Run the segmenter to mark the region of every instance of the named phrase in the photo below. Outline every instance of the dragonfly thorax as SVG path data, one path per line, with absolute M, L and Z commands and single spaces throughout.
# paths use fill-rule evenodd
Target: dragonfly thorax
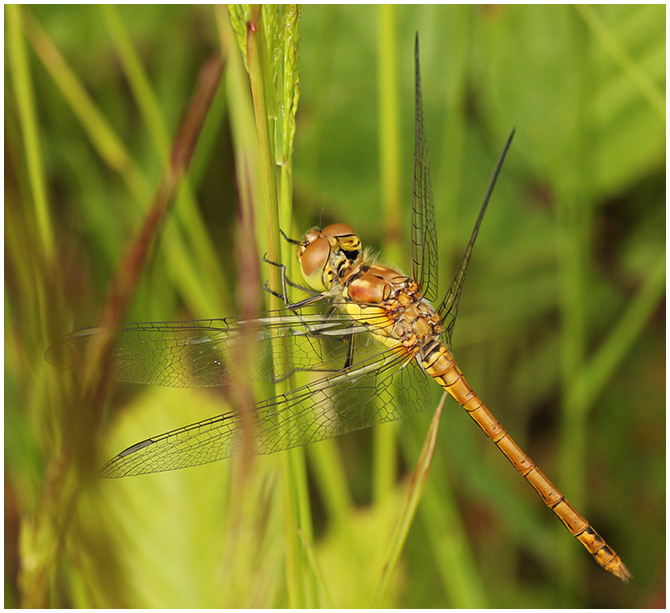
M 395 348 L 409 356 L 420 358 L 435 346 L 440 344 L 444 329 L 439 316 L 432 305 L 423 297 L 421 289 L 416 281 L 396 270 L 382 265 L 360 262 L 355 266 L 351 266 L 344 278 L 339 281 L 343 308 L 353 319 L 366 326 L 375 337 L 388 347 Z
M 298 252 L 298 258 L 302 275 L 309 287 L 320 292 L 329 291 L 333 286 L 334 278 L 342 279 L 350 267 L 357 262 L 361 254 L 361 241 L 352 227 L 342 223 L 334 223 L 321 230 L 315 227 L 309 231 L 299 245 Z

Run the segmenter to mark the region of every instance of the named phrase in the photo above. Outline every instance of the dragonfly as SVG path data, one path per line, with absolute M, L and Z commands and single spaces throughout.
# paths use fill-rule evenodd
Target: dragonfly
M 280 263 L 282 284 L 281 292 L 265 287 L 284 300 L 285 307 L 250 322 L 237 318 L 128 324 L 121 328 L 112 355 L 112 376 L 118 381 L 176 387 L 230 386 L 235 343 L 253 343 L 258 357 L 251 377 L 289 383 L 300 377 L 305 382 L 255 405 L 253 424 L 254 453 L 269 454 L 415 415 L 429 406 L 431 378 L 455 399 L 601 566 L 626 582 L 632 577 L 620 558 L 510 436 L 471 387 L 453 357 L 451 340 L 464 279 L 477 235 L 514 133 L 509 136 L 492 176 L 468 244 L 449 289 L 436 307 L 438 258 L 436 226 L 424 123 L 417 35 L 415 43 L 415 150 L 411 232 L 411 276 L 377 262 L 363 246 L 352 226 L 341 222 L 310 230 L 300 241 L 285 237 L 295 246 L 304 284 L 293 283 Z M 249 421 L 233 410 L 134 443 L 105 464 L 101 471 L 102 477 L 115 478 L 191 467 L 227 458 L 235 452 Z M 84 371 L 87 347 L 98 328 L 75 331 L 47 350 L 47 361 L 73 371 Z M 306 290 L 307 298 L 291 303 L 288 286 Z

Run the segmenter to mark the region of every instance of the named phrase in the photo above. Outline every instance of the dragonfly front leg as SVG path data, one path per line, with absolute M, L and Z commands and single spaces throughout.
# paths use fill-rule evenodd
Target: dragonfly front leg
M 288 278 L 285 265 L 270 260 L 265 256 L 263 256 L 263 261 L 268 264 L 280 268 L 281 274 L 282 293 L 280 294 L 269 287 L 269 282 L 265 281 L 264 289 L 273 295 L 283 300 L 285 307 L 290 310 L 295 310 L 307 305 L 323 299 L 323 295 L 307 287 L 294 283 Z M 288 285 L 311 295 L 307 298 L 296 302 L 291 302 L 288 296 Z
M 273 295 L 283 300 L 287 309 L 293 310 L 303 323 L 306 331 L 315 336 L 326 335 L 320 328 L 312 326 L 309 322 L 303 319 L 302 314 L 298 312 L 300 308 L 324 299 L 324 294 L 291 282 L 286 273 L 286 267 L 270 260 L 264 256 L 263 260 L 269 264 L 281 268 L 282 290 L 282 295 L 274 291 L 269 287 L 268 282 L 265 283 L 264 289 Z M 343 367 L 346 371 L 354 362 L 355 334 L 343 334 L 341 340 L 348 344 L 347 355 Z M 287 294 L 287 286 L 294 287 L 313 295 L 299 302 L 291 303 Z M 329 320 L 338 310 L 336 305 L 331 305 L 327 313 L 323 315 L 322 323 L 328 322 Z M 327 333 L 327 336 L 334 341 L 337 337 Z

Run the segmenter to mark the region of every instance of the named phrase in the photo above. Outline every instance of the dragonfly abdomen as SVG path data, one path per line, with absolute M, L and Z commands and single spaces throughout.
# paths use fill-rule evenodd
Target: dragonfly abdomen
M 524 477 L 546 504 L 557 516 L 568 529 L 592 555 L 598 564 L 624 581 L 628 581 L 631 575 L 614 550 L 610 548 L 584 517 L 580 515 L 566 499 L 559 489 L 548 479 L 530 458 L 516 443 L 491 413 L 467 382 L 448 349 L 442 345 L 438 345 L 425 354 L 422 365 L 426 372 L 462 406 L 477 424 Z

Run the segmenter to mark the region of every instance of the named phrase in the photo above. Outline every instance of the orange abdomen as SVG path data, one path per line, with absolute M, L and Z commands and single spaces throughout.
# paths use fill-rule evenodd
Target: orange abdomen
M 422 363 L 425 370 L 431 376 L 463 407 L 477 424 L 525 478 L 546 504 L 559 518 L 567 528 L 584 546 L 593 556 L 598 564 L 627 583 L 631 575 L 619 557 L 565 498 L 558 488 L 548 479 L 514 441 L 486 407 L 469 385 L 448 349 L 440 345 L 429 351 Z

